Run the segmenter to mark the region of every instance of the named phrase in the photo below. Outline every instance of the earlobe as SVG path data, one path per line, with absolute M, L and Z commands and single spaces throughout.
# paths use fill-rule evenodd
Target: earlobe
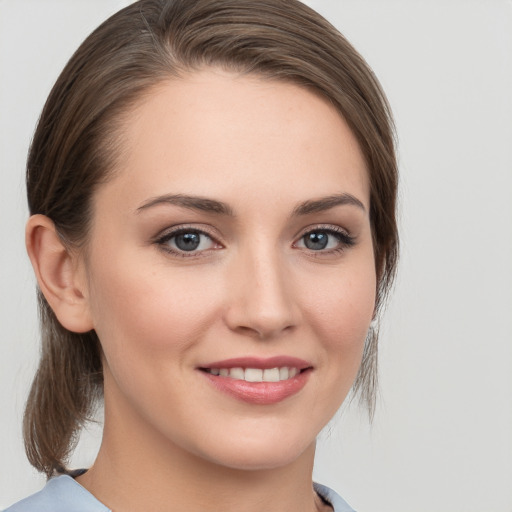
M 52 220 L 45 216 L 40 214 L 29 217 L 26 228 L 26 247 L 41 291 L 61 324 L 67 329 L 73 332 L 87 332 L 94 328 L 83 277 L 80 273 L 79 266 L 75 255 L 64 244 L 58 234 Z

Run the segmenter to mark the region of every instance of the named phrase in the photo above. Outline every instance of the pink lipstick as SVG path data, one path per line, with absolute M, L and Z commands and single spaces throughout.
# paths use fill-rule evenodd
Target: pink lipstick
M 216 389 L 245 402 L 264 405 L 277 403 L 297 393 L 305 386 L 313 368 L 308 362 L 294 357 L 282 356 L 277 356 L 269 358 L 242 357 L 213 362 L 198 368 L 201 372 Z

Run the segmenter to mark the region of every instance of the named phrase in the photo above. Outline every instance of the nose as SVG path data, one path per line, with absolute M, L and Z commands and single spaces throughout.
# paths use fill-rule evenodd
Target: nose
M 292 330 L 298 325 L 300 318 L 300 312 L 292 278 L 286 263 L 275 250 L 263 250 L 239 257 L 230 269 L 228 281 L 228 302 L 225 316 L 227 325 L 231 330 L 261 339 L 270 339 Z

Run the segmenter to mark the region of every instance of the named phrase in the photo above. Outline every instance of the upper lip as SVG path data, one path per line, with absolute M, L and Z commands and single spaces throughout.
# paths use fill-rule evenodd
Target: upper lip
M 297 369 L 302 370 L 310 367 L 313 365 L 302 359 L 289 356 L 280 355 L 267 358 L 253 357 L 242 357 L 226 359 L 205 364 L 200 366 L 200 368 L 234 368 L 239 367 L 246 368 L 267 369 L 287 367 L 297 368 Z

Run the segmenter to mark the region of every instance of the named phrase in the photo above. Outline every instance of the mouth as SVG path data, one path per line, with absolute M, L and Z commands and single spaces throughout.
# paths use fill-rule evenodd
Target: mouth
M 306 384 L 313 370 L 313 366 L 304 360 L 285 356 L 279 356 L 267 359 L 251 358 L 239 358 L 215 362 L 198 368 L 215 389 L 244 402 L 263 405 L 277 403 L 299 392 Z
M 275 382 L 286 381 L 293 378 L 300 373 L 307 370 L 307 368 L 302 369 L 284 366 L 267 369 L 235 367 L 231 368 L 201 368 L 201 370 L 215 376 L 227 377 L 233 379 L 242 380 L 246 382 Z

